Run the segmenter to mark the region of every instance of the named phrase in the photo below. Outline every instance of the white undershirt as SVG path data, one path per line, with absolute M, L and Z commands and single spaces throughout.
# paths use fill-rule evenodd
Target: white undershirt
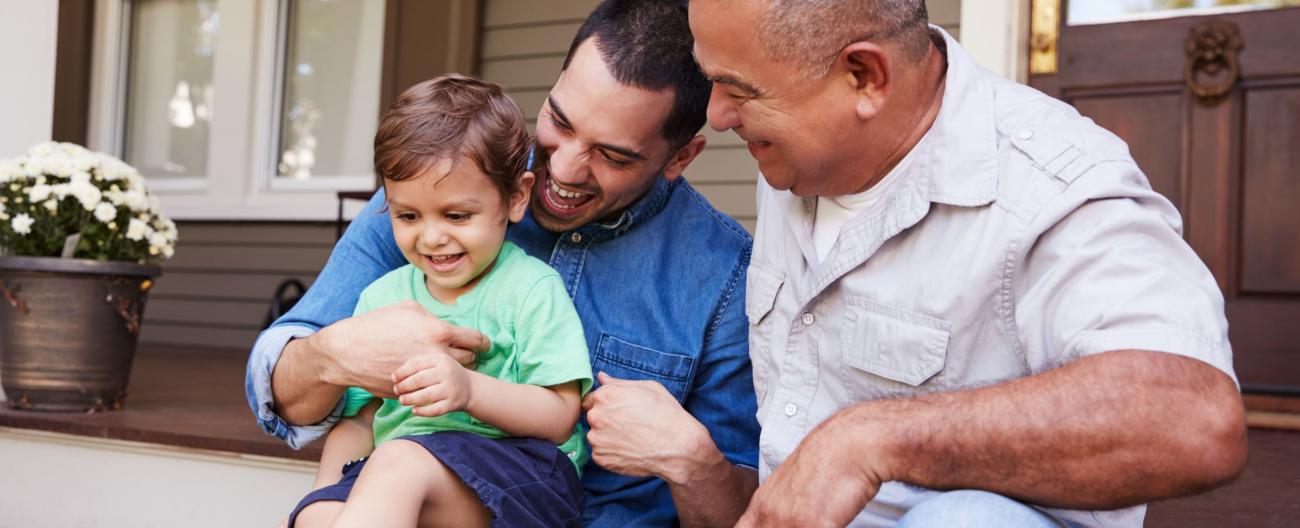
M 855 194 L 831 197 L 818 197 L 812 230 L 813 240 L 819 262 L 824 261 L 834 246 L 844 225 L 851 219 L 875 206 L 896 183 L 909 164 L 912 157 L 910 152 L 880 181 L 863 192 Z

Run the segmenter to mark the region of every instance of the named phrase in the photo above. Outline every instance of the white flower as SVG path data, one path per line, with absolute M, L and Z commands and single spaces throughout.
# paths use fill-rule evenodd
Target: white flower
M 148 236 L 148 240 L 151 247 L 151 249 L 156 248 L 161 249 L 168 245 L 168 241 L 162 234 L 155 231 Z
M 45 171 L 44 164 L 41 159 L 26 159 L 22 165 L 22 175 L 27 178 L 33 178 L 40 175 Z
M 28 156 L 34 158 L 46 157 L 53 154 L 58 145 L 58 143 L 52 141 L 48 141 L 31 146 L 28 151 Z
M 133 212 L 137 213 L 151 210 L 151 197 L 147 196 L 143 192 L 133 190 L 122 193 L 122 202 Z
M 48 198 L 52 194 L 52 190 L 51 186 L 38 183 L 28 190 L 28 196 L 33 203 L 42 201 Z
M 131 218 L 128 224 L 127 231 L 125 236 L 130 240 L 135 241 L 143 240 L 146 236 L 150 235 L 148 226 L 144 223 L 135 218 Z
M 12 218 L 11 226 L 16 233 L 23 235 L 29 234 L 31 231 L 31 227 L 34 221 L 27 213 L 21 213 Z
M 116 218 L 118 210 L 111 204 L 104 202 L 100 202 L 94 209 L 93 213 L 95 218 L 104 223 L 112 222 Z
M 58 203 L 55 199 L 48 199 L 43 204 L 46 209 L 51 213 L 57 213 Z
M 24 176 L 23 170 L 18 159 L 7 159 L 5 160 L 0 160 L 0 183 L 4 183 L 16 178 L 19 178 Z
M 89 184 L 91 178 L 89 173 L 82 171 L 84 172 L 75 172 L 70 175 L 70 182 L 75 185 L 80 184 Z
M 88 211 L 93 211 L 97 205 L 101 203 L 102 194 L 100 190 L 92 184 L 87 181 L 81 182 L 75 180 L 69 186 L 70 192 L 82 205 Z

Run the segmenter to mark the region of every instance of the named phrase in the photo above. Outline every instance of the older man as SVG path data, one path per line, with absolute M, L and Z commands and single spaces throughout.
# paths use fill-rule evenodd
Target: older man
M 1147 501 L 1202 491 L 1235 477 L 1245 457 L 1243 410 L 1232 367 L 1222 298 L 1210 273 L 1180 237 L 1181 218 L 1168 201 L 1152 191 L 1122 141 L 1056 100 L 980 69 L 952 37 L 927 23 L 923 0 L 691 0 L 689 13 L 697 60 L 713 82 L 709 124 L 745 138 L 765 181 L 758 190 L 759 215 L 746 302 L 760 419 L 760 486 L 741 525 L 1056 526 L 1140 526 Z
M 549 170 L 540 170 L 529 214 L 507 232 L 510 240 L 560 271 L 581 319 L 600 386 L 585 399 L 593 464 L 585 469 L 583 483 L 588 495 L 583 524 L 609 527 L 731 524 L 743 512 L 744 501 L 719 503 L 717 497 L 748 497 L 756 486 L 757 430 L 743 306 L 744 280 L 751 240 L 743 228 L 715 209 L 680 176 L 706 143 L 697 133 L 703 125 L 710 86 L 691 58 L 691 39 L 683 3 L 669 0 L 605 0 L 581 27 L 537 121 L 537 143 L 549 156 Z M 473 358 L 461 349 L 483 347 L 478 331 L 448 326 L 414 304 L 398 305 L 348 319 L 363 287 L 405 262 L 395 243 L 381 191 L 353 222 L 310 291 L 296 307 L 259 337 L 250 356 L 246 386 L 250 404 L 264 429 L 297 447 L 320 437 L 338 420 L 343 389 L 358 385 L 378 395 L 392 395 L 391 373 L 409 357 L 445 353 L 467 363 Z

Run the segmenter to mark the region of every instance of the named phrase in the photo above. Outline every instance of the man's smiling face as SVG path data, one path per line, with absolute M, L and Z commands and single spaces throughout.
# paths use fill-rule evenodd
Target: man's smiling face
M 536 127 L 537 142 L 548 160 L 537 172 L 537 182 L 531 206 L 534 218 L 543 228 L 557 232 L 573 229 L 594 221 L 611 220 L 645 194 L 669 163 L 670 146 L 663 134 L 663 124 L 675 100 L 673 89 L 650 91 L 622 84 L 613 77 L 601 57 L 593 36 L 577 48 L 567 68 L 561 74 L 540 111 Z
M 858 124 L 852 78 L 841 70 L 816 78 L 804 78 L 797 65 L 778 62 L 763 55 L 761 43 L 753 28 L 760 26 L 764 7 L 762 1 L 726 2 L 695 0 L 690 5 L 690 24 L 695 37 L 694 52 L 700 68 L 714 83 L 707 113 L 710 126 L 718 131 L 732 130 L 745 141 L 765 180 L 776 189 L 789 190 L 800 196 L 848 194 L 860 186 L 854 183 L 861 175 L 845 168 L 864 154 L 855 150 L 839 148 L 847 137 L 852 137 Z

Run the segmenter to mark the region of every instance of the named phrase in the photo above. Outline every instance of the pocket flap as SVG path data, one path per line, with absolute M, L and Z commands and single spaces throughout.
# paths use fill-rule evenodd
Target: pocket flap
M 616 378 L 632 380 L 646 380 L 659 382 L 680 402 L 685 401 L 694 373 L 695 358 L 686 355 L 664 352 L 628 342 L 603 332 L 597 345 L 593 361 L 593 372 L 603 372 Z
M 772 310 L 778 292 L 784 281 L 784 274 L 773 274 L 751 264 L 747 270 L 746 287 L 745 311 L 750 323 L 756 325 Z
M 846 316 L 852 331 L 845 332 L 842 342 L 843 360 L 851 367 L 915 387 L 927 381 L 944 367 L 950 326 L 947 322 L 924 315 L 868 302 L 851 308 Z

